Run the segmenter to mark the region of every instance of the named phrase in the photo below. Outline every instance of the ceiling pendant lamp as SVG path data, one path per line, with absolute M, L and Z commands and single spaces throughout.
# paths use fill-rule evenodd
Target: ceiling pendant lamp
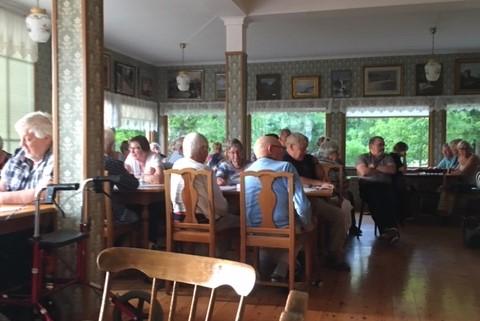
M 39 1 L 37 0 L 37 6 L 30 9 L 30 13 L 25 19 L 27 31 L 29 36 L 34 42 L 41 43 L 47 42 L 49 40 L 51 31 L 51 21 L 45 9 L 39 7 Z
M 442 65 L 437 61 L 433 58 L 434 54 L 434 42 L 436 30 L 437 30 L 436 27 L 432 27 L 431 26 L 430 31 L 432 35 L 432 50 L 431 54 L 432 56 L 427 62 L 424 67 L 426 80 L 430 82 L 437 81 L 439 78 L 441 74 Z
M 188 74 L 185 70 L 181 70 L 182 71 L 179 71 L 176 78 L 177 84 L 177 88 L 181 91 L 188 91 L 190 86 L 190 78 Z M 187 44 L 183 42 L 179 44 L 182 51 L 182 68 L 184 69 L 184 52 L 186 45 Z

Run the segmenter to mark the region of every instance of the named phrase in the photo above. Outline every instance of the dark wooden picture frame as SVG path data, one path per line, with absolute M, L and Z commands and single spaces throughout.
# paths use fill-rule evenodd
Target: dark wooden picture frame
M 459 59 L 455 61 L 455 94 L 480 94 L 480 58 L 471 58 L 469 59 Z
M 293 76 L 291 82 L 291 92 L 292 98 L 296 99 L 301 98 L 318 98 L 320 94 L 320 76 Z
M 119 62 L 115 62 L 115 92 L 126 95 L 131 96 L 135 96 L 136 92 L 137 70 L 135 66 L 125 64 Z
M 225 73 L 215 73 L 215 99 L 218 100 L 225 100 L 226 98 L 226 77 Z
M 415 80 L 416 95 L 418 96 L 441 95 L 443 91 L 443 65 L 442 67 L 442 71 L 438 80 L 431 82 L 426 79 L 425 68 L 425 64 L 416 64 L 415 69 L 415 76 L 416 82 Z
M 171 100 L 201 100 L 203 97 L 204 87 L 204 74 L 203 70 L 187 70 L 185 71 L 188 75 L 190 79 L 190 83 L 188 91 L 180 91 L 177 86 L 176 78 L 178 74 L 179 70 L 171 70 L 167 72 L 167 98 Z
M 364 96 L 399 96 L 403 94 L 403 65 L 390 65 L 388 66 L 364 66 Z
M 281 99 L 281 74 L 261 74 L 256 76 L 256 96 L 257 100 L 276 100 Z
M 104 53 L 103 56 L 103 79 L 104 89 L 107 90 L 111 90 L 111 56 L 108 54 Z
M 153 86 L 154 86 L 152 77 L 145 75 L 139 75 L 139 96 L 150 98 L 154 97 L 153 96 Z
M 352 97 L 353 85 L 353 75 L 352 70 L 331 70 L 331 96 L 334 98 L 348 98 Z

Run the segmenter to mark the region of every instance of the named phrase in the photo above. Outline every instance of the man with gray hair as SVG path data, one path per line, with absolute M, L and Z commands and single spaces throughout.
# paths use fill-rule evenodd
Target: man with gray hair
M 0 204 L 28 204 L 34 202 L 35 192 L 51 183 L 53 172 L 52 137 L 52 124 L 51 115 L 40 111 L 29 113 L 16 122 L 15 129 L 21 139 L 21 147 L 18 151 L 6 164 L 2 170 L 0 177 Z
M 211 170 L 205 163 L 206 159 L 208 155 L 209 147 L 206 137 L 198 133 L 189 133 L 184 137 L 183 144 L 183 153 L 184 157 L 176 161 L 173 165 L 172 169 L 182 169 L 191 168 L 199 170 Z M 239 217 L 228 214 L 228 205 L 218 185 L 213 183 L 214 204 L 216 217 L 216 230 L 222 230 L 239 226 Z M 181 213 L 185 211 L 185 207 L 182 198 L 182 192 L 184 185 L 183 179 L 177 175 L 172 175 L 171 180 L 171 192 L 173 207 L 175 218 L 181 217 Z M 195 188 L 198 193 L 198 202 L 195 211 L 198 214 L 203 214 L 206 223 L 211 218 L 207 216 L 208 210 L 208 205 L 207 184 L 205 179 L 197 179 L 195 182 Z

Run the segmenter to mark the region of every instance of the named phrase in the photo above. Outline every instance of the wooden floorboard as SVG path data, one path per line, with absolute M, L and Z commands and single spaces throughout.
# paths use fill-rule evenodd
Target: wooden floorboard
M 460 227 L 409 223 L 402 230 L 401 241 L 395 247 L 388 246 L 375 238 L 372 223 L 367 216 L 363 228 L 363 237 L 350 239 L 347 248 L 347 257 L 352 269 L 351 273 L 337 272 L 321 268 L 320 272 L 323 282 L 319 287 L 310 289 L 309 309 L 306 321 L 397 321 L 401 320 L 424 321 L 480 321 L 480 250 L 467 249 L 462 245 Z M 258 286 L 248 298 L 243 320 L 260 321 L 277 321 L 282 311 L 288 294 L 287 289 Z M 235 295 L 231 290 L 223 289 L 219 293 L 213 320 L 218 321 L 234 320 L 236 306 Z M 135 289 L 148 290 L 149 286 L 144 279 L 127 275 L 114 280 L 113 289 L 119 293 Z M 177 320 L 186 320 L 188 315 L 190 299 L 188 295 L 190 288 L 181 288 L 181 294 L 177 307 L 182 317 Z M 203 320 L 203 315 L 208 297 L 208 292 L 202 291 L 196 320 Z M 158 297 L 165 312 L 168 310 L 170 296 L 161 290 Z M 67 320 L 77 320 L 71 316 Z

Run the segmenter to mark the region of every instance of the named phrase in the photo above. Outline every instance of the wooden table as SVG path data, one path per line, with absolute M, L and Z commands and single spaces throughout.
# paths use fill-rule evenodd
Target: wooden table
M 444 173 L 416 172 L 406 172 L 403 176 L 407 189 L 407 193 L 410 208 L 415 218 L 422 214 L 428 214 L 433 215 L 436 213 L 439 197 L 440 195 L 439 188 L 444 182 Z
M 138 190 L 126 192 L 114 191 L 113 195 L 114 201 L 127 205 L 140 205 L 142 210 L 141 211 L 141 222 L 143 233 L 142 239 L 142 243 L 144 248 L 148 248 L 149 220 L 149 205 L 158 202 L 164 201 L 164 184 L 153 184 L 149 185 L 145 185 L 139 186 Z
M 35 205 L 28 205 L 24 206 L 18 205 L 2 205 L 0 208 L 0 235 L 12 233 L 33 228 L 34 224 L 35 209 Z M 41 217 L 41 224 L 43 225 L 55 222 L 57 210 L 54 205 L 41 205 L 40 209 Z

